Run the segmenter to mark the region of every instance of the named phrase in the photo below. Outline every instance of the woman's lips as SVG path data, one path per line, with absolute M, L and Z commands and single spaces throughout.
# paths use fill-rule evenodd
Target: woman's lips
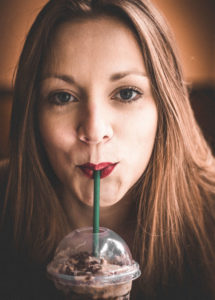
M 103 162 L 98 164 L 88 163 L 81 165 L 78 166 L 81 170 L 88 178 L 93 179 L 93 174 L 95 170 L 100 170 L 100 178 L 104 178 L 111 174 L 115 167 L 118 163 Z

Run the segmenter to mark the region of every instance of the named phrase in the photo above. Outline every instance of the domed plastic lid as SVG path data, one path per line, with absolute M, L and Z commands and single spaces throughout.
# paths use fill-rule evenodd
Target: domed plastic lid
M 132 258 L 131 252 L 123 239 L 113 231 L 109 229 L 101 227 L 99 234 L 93 234 L 93 230 L 92 227 L 78 229 L 67 235 L 60 243 L 55 253 L 53 261 L 48 265 L 47 270 L 51 278 L 59 283 L 69 285 L 87 285 L 91 284 L 98 285 L 108 285 L 127 282 L 135 279 L 140 276 L 140 272 L 139 265 Z M 95 240 L 96 238 L 97 252 L 97 256 L 95 256 Z

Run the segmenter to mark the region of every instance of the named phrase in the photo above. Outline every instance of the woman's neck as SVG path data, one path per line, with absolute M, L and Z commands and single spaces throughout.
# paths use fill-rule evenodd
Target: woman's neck
M 129 193 L 114 205 L 100 208 L 100 227 L 106 227 L 114 231 L 118 234 L 130 245 L 132 241 L 132 237 L 134 233 L 136 222 L 136 202 L 134 198 Z M 92 226 L 93 222 L 93 207 L 88 206 L 77 199 L 73 198 L 71 200 L 71 195 L 64 192 L 63 201 L 64 208 L 70 225 L 72 230 L 82 227 L 87 227 Z

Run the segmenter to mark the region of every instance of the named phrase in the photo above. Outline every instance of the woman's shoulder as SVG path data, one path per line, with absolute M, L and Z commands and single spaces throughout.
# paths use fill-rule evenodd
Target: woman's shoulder
M 9 159 L 7 158 L 0 160 L 0 177 L 2 173 L 3 172 L 5 171 L 8 170 Z
M 5 190 L 6 183 L 7 183 L 8 172 L 9 160 L 7 159 L 3 159 L 5 160 L 0 160 L 0 195 L 1 195 L 3 190 Z
M 9 162 L 6 158 L 5 160 L 0 160 L 0 216 L 2 211 L 5 195 L 6 189 L 8 181 L 8 174 L 9 166 Z
M 0 160 L 0 181 L 4 176 L 4 174 L 5 176 L 8 170 L 9 160 L 7 159 L 3 159 L 5 160 Z

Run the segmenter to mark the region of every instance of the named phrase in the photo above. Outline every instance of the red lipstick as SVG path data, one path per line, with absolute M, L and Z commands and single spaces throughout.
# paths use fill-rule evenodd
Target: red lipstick
M 104 162 L 98 164 L 88 163 L 81 165 L 78 166 L 84 174 L 85 175 L 89 178 L 93 179 L 93 171 L 96 170 L 100 170 L 101 173 L 100 177 L 103 178 L 104 178 L 111 174 L 115 167 L 118 163 Z

